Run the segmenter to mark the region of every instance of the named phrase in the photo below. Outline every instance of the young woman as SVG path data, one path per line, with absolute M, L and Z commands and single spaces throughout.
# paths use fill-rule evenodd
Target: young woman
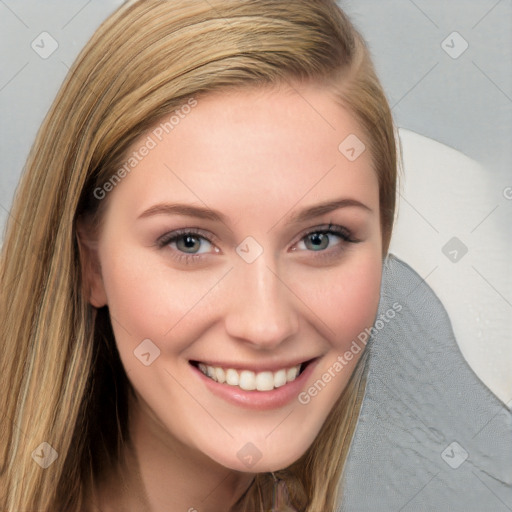
M 333 511 L 341 498 L 337 490 L 364 391 L 367 352 L 358 340 L 373 325 L 379 300 L 382 264 L 387 254 L 394 216 L 398 158 L 390 110 L 362 38 L 334 1 L 146 0 L 125 4 L 103 23 L 81 53 L 40 129 L 17 194 L 2 251 L 0 272 L 2 357 L 0 509 L 11 512 L 23 510 L 67 511 L 172 510 L 211 512 L 276 510 Z

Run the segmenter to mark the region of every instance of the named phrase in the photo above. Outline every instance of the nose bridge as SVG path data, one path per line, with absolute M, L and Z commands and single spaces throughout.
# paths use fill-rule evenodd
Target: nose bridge
M 273 348 L 294 334 L 298 328 L 298 319 L 292 303 L 293 295 L 284 283 L 280 274 L 275 268 L 274 260 L 268 254 L 264 253 L 252 263 L 240 262 L 233 275 L 235 281 L 229 310 L 226 316 L 226 329 L 231 336 L 245 341 L 261 348 Z

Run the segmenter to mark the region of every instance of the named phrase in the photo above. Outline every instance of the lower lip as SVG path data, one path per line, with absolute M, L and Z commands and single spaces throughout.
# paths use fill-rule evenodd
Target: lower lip
M 290 403 L 300 394 L 318 362 L 319 357 L 308 364 L 302 373 L 293 381 L 270 391 L 245 391 L 238 387 L 228 385 L 219 383 L 204 375 L 199 369 L 192 365 L 190 365 L 193 371 L 213 394 L 235 405 L 255 410 L 269 410 L 278 408 Z

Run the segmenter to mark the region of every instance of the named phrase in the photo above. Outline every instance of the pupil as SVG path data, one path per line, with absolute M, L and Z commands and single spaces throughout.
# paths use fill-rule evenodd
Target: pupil
M 182 239 L 183 242 L 186 249 L 194 249 L 194 245 L 197 244 L 197 240 L 195 237 L 191 236 L 184 236 Z
M 310 236 L 310 240 L 313 244 L 313 248 L 324 248 L 327 246 L 323 242 L 327 241 L 328 243 L 328 237 L 324 234 L 323 234 L 317 233 L 319 234 L 314 234 Z

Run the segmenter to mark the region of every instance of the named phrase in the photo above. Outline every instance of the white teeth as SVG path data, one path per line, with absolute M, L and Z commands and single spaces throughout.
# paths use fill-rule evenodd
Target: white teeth
M 268 391 L 274 389 L 274 374 L 271 372 L 262 372 L 257 374 L 255 378 L 256 384 L 256 389 L 259 391 Z
M 287 381 L 287 374 L 286 370 L 283 369 L 278 371 L 274 373 L 274 385 L 276 388 L 285 385 Z
M 205 365 L 204 363 L 199 363 L 198 367 L 202 373 L 217 382 L 231 386 L 237 386 L 244 390 L 249 391 L 255 390 L 262 391 L 269 391 L 283 386 L 288 382 L 294 381 L 299 376 L 301 365 L 281 369 L 275 372 L 265 371 L 257 373 L 249 370 L 238 371 L 234 369 L 227 369 Z
M 256 389 L 256 376 L 254 372 L 245 370 L 240 373 L 239 387 L 247 391 L 251 391 Z
M 300 367 L 293 367 L 287 370 L 287 381 L 294 381 L 297 376 L 300 370 Z
M 226 377 L 225 372 L 222 368 L 217 367 L 216 369 L 215 367 L 215 373 L 216 379 L 219 383 L 223 383 L 226 381 Z
M 228 369 L 226 372 L 226 383 L 229 385 L 234 386 L 238 386 L 239 382 L 239 375 L 237 371 L 232 369 Z

